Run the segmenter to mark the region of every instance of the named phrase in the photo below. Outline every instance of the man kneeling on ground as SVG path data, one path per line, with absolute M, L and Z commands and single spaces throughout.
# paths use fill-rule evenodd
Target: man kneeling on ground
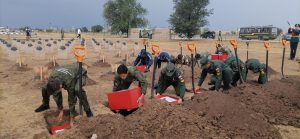
M 145 75 L 136 69 L 136 67 L 128 67 L 128 68 L 123 64 L 117 68 L 117 74 L 115 75 L 113 89 L 114 93 L 116 91 L 125 90 L 129 88 L 131 84 L 135 81 L 138 81 L 139 83 L 139 87 L 143 88 L 142 89 L 142 94 L 138 100 L 137 100 L 140 106 L 144 98 L 144 95 L 146 95 L 147 87 L 147 81 Z
M 156 95 L 160 95 L 165 92 L 166 89 L 171 85 L 175 88 L 176 94 L 176 95 L 180 97 L 178 101 L 180 103 L 182 103 L 185 93 L 186 89 L 185 84 L 185 82 L 182 75 L 183 74 L 181 70 L 178 68 L 172 63 L 168 63 L 166 67 L 161 70 L 161 72 L 158 83 L 156 91 Z

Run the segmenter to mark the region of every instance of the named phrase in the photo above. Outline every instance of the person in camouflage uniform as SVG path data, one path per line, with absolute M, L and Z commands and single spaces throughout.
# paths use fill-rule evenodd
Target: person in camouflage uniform
M 64 88 L 68 93 L 68 100 L 70 112 L 70 116 L 73 118 L 77 116 L 78 116 L 78 114 L 75 109 L 75 106 L 77 101 L 77 97 L 79 98 L 87 115 L 87 117 L 92 117 L 93 115 L 88 102 L 85 90 L 83 88 L 81 93 L 80 95 L 79 88 L 79 75 L 80 77 L 79 69 L 79 65 L 77 64 L 72 64 L 70 65 L 66 65 L 55 68 L 51 73 L 48 78 L 48 80 L 47 84 L 42 87 L 42 93 L 43 101 L 42 105 L 35 110 L 35 112 L 41 112 L 45 110 L 49 109 L 49 104 L 50 96 L 53 95 L 53 98 L 57 104 L 58 110 L 60 110 L 59 118 L 61 119 L 63 116 L 63 107 L 62 88 Z M 83 68 L 82 75 L 82 82 L 83 86 L 85 85 L 85 81 L 87 76 L 87 71 Z
M 123 64 L 119 66 L 117 70 L 117 74 L 115 76 L 113 83 L 113 90 L 114 92 L 117 91 L 128 89 L 133 82 L 135 81 L 139 81 L 139 87 L 143 88 L 142 89 L 142 94 L 140 98 L 138 99 L 138 103 L 141 103 L 144 98 L 145 94 L 146 96 L 147 86 L 147 81 L 145 75 L 136 69 L 136 67 L 128 67 L 128 68 Z
M 172 63 L 168 63 L 166 67 L 161 70 L 160 76 L 158 82 L 158 84 L 156 90 L 156 95 L 160 95 L 165 92 L 166 89 L 171 85 L 175 88 L 176 94 L 176 95 L 180 97 L 178 102 L 181 103 L 183 100 L 185 93 L 186 89 L 185 84 L 185 82 L 183 78 L 182 71 L 178 68 Z
M 236 61 L 236 57 L 230 57 L 228 58 L 223 62 L 227 65 L 232 69 L 233 73 L 233 77 L 231 85 L 233 86 L 237 86 L 237 81 L 240 80 L 240 74 L 245 82 L 246 79 L 246 69 L 245 64 L 242 60 L 238 59 L 240 67 L 239 65 L 238 67 L 238 63 Z M 240 68 L 241 75 L 239 72 L 239 69 L 237 68 Z
M 261 84 L 265 84 L 267 81 L 267 77 L 265 73 L 266 71 L 266 66 L 265 64 L 261 64 L 258 59 L 249 59 L 245 62 L 246 66 L 246 77 L 248 73 L 248 69 L 249 70 L 253 71 L 253 73 L 259 73 L 258 83 Z
M 209 85 L 214 85 L 208 89 L 211 90 L 216 90 L 218 91 L 221 87 L 222 80 L 224 85 L 223 90 L 226 90 L 230 88 L 230 84 L 232 81 L 233 72 L 232 69 L 223 62 L 218 60 L 210 60 L 206 57 L 202 57 L 204 58 L 201 58 L 200 62 L 202 70 L 202 71 L 201 75 L 199 79 L 198 86 L 199 88 L 196 90 L 201 90 L 201 86 L 203 83 L 208 73 L 213 74 L 213 75 L 210 82 L 209 81 Z
M 221 44 L 217 44 L 215 54 L 226 54 L 228 58 L 233 56 L 232 51 L 226 46 L 222 46 Z

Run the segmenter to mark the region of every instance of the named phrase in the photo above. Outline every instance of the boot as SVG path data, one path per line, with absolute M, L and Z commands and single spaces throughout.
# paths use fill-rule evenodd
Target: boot
M 208 89 L 210 90 L 215 90 L 215 86 L 213 86 Z
M 92 114 L 91 110 L 90 110 L 86 112 L 87 117 L 89 118 L 93 117 L 93 112 Z
M 232 81 L 231 85 L 235 87 L 237 86 L 237 85 L 236 81 L 234 84 Z
M 46 110 L 50 108 L 49 105 L 42 104 L 42 105 L 38 107 L 35 111 L 36 112 L 41 112 Z

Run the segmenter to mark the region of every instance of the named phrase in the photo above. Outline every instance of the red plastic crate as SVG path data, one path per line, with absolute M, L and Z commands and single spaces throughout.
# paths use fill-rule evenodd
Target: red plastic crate
M 227 59 L 227 55 L 225 54 L 211 54 L 211 60 L 216 60 L 225 61 Z
M 137 101 L 138 99 L 141 95 L 141 90 L 143 90 L 139 87 L 137 88 L 131 89 L 108 93 L 107 95 L 108 101 L 108 105 L 111 110 L 118 110 L 125 109 L 129 110 L 131 109 L 138 108 L 138 104 Z
M 223 54 L 219 56 L 219 60 L 224 61 L 226 60 L 228 56 L 226 55 L 228 54 Z
M 67 124 L 59 126 L 55 126 L 50 128 L 50 131 L 52 135 L 58 134 L 57 133 L 62 131 L 66 129 L 66 128 L 70 128 L 71 127 L 70 123 Z
M 142 66 L 137 66 L 137 70 L 141 72 L 145 72 L 146 68 L 146 65 L 140 65 Z
M 217 54 L 211 54 L 211 60 L 219 60 L 219 55 Z
M 163 95 L 155 96 L 155 99 L 164 101 L 174 104 L 178 104 L 178 100 L 180 99 L 172 96 L 166 95 L 161 94 Z

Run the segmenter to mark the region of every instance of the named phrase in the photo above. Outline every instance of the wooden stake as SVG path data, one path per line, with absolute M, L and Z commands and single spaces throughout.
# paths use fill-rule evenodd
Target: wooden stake
M 118 69 L 119 64 L 115 64 L 115 67 L 114 72 L 117 72 L 117 67 Z
M 40 80 L 43 80 L 43 67 L 41 65 L 40 70 Z
M 111 72 L 114 73 L 114 64 L 111 64 Z
M 22 66 L 21 56 L 19 55 L 18 59 L 19 67 L 23 67 Z
M 118 51 L 118 57 L 121 57 L 121 53 L 122 52 Z
M 56 64 L 56 61 L 54 56 L 52 56 L 53 65 L 55 68 Z

